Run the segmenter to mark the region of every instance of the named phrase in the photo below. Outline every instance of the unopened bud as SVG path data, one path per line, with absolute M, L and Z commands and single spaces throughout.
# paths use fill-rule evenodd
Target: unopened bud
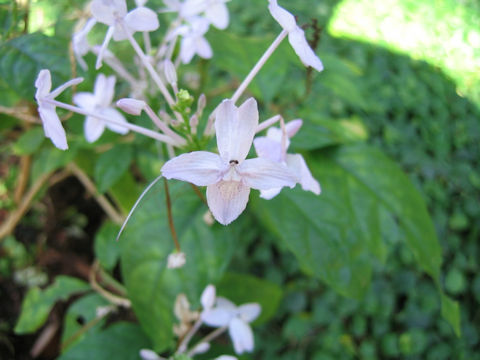
M 206 342 L 201 342 L 193 348 L 190 354 L 192 356 L 199 354 L 201 354 L 207 352 L 210 348 L 210 344 Z
M 144 101 L 131 98 L 124 98 L 117 101 L 116 105 L 125 112 L 132 115 L 140 115 L 143 109 L 145 108 L 146 104 Z
M 168 59 L 166 59 L 163 63 L 164 71 L 167 82 L 172 85 L 177 84 L 177 76 L 176 69 L 173 63 Z
M 181 252 L 173 252 L 168 256 L 167 263 L 167 268 L 171 269 L 183 267 L 184 266 L 186 262 L 186 258 L 185 253 Z
M 195 113 L 194 115 L 192 115 L 189 121 L 190 126 L 192 130 L 197 128 L 199 121 L 198 117 Z
M 199 97 L 197 103 L 197 112 L 199 115 L 199 116 L 201 115 L 203 111 L 206 106 L 206 98 L 205 94 L 202 93 Z

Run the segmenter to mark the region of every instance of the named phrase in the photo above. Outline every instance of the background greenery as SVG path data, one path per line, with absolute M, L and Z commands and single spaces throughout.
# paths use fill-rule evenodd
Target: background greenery
M 190 284 L 189 297 L 195 305 L 195 294 L 231 260 L 227 275 L 219 285 L 220 291 L 239 302 L 252 300 L 234 292 L 240 286 L 265 306 L 277 310 L 255 328 L 256 352 L 244 359 L 384 359 L 480 359 L 480 284 L 479 261 L 480 176 L 478 170 L 480 156 L 479 67 L 479 9 L 476 1 L 315 1 L 302 0 L 283 4 L 298 15 L 300 25 L 315 19 L 322 30 L 318 52 L 327 69 L 319 75 L 306 74 L 286 44 L 282 46 L 251 87 L 252 94 L 261 95 L 263 112 L 282 112 L 287 119 L 301 117 L 307 121 L 291 147 L 308 155 L 308 162 L 323 187 L 323 194 L 313 203 L 309 193 L 289 192 L 269 203 L 253 198 L 249 210 L 233 227 L 200 234 L 201 214 L 199 201 L 174 195 L 185 192 L 180 184 L 174 184 L 172 190 L 177 203 L 181 241 L 198 261 L 206 261 L 211 271 L 200 278 L 188 278 L 194 271 L 184 270 L 183 281 Z M 58 243 L 59 233 L 83 245 L 88 258 L 95 254 L 105 269 L 114 271 L 120 255 L 128 290 L 142 279 L 157 281 L 149 275 L 164 268 L 165 255 L 172 249 L 154 241 L 153 234 L 165 232 L 164 225 L 142 226 L 165 216 L 165 210 L 155 205 L 162 201 L 162 186 L 158 186 L 121 241 L 121 251 L 109 241 L 118 228 L 112 223 L 91 217 L 74 196 L 64 212 L 56 214 L 55 231 L 47 226 L 41 199 L 19 226 L 35 233 L 29 237 L 20 229 L 1 243 L 2 302 L 12 299 L 9 286 L 14 283 L 19 294 L 31 287 L 27 299 L 42 309 L 17 321 L 18 308 L 5 315 L 1 343 L 5 353 L 17 352 L 21 340 L 11 332 L 16 323 L 16 334 L 31 333 L 43 325 L 54 302 L 86 289 L 87 284 L 57 277 L 57 283 L 43 292 L 33 286 L 46 284 L 46 275 L 58 275 L 58 271 L 38 263 L 42 252 Z M 127 144 L 110 148 L 117 135 L 105 134 L 94 147 L 82 140 L 82 118 L 73 116 L 69 122 L 72 150 L 62 154 L 44 140 L 40 127 L 19 125 L 18 120 L 2 115 L 1 127 L 2 161 L 9 164 L 0 191 L 1 206 L 8 211 L 16 208 L 12 195 L 20 167 L 14 158 L 33 154 L 32 179 L 70 163 L 73 159 L 96 183 L 101 192 L 108 191 L 123 210 L 128 210 L 147 179 L 155 177 L 162 163 L 155 157 L 156 147 L 143 138 L 128 139 Z M 56 84 L 71 77 L 69 61 L 65 56 L 72 24 L 80 12 L 68 2 L 32 2 L 31 30 L 42 30 L 27 39 L 19 37 L 24 19 L 21 8 L 10 2 L 1 4 L 2 39 L 14 38 L 1 46 L 0 70 L 1 106 L 32 105 L 33 78 L 40 68 L 51 68 Z M 226 84 L 239 82 L 279 29 L 265 11 L 259 11 L 258 0 L 230 1 L 231 16 L 229 34 L 211 31 L 208 36 L 217 57 L 211 63 L 197 62 L 191 67 L 203 74 L 195 91 L 208 90 L 210 108 L 226 96 L 217 89 L 233 92 Z M 421 245 L 405 246 L 403 228 L 409 226 L 394 215 L 416 212 L 423 218 L 421 199 L 412 203 L 414 189 L 404 188 L 403 176 L 379 150 L 393 158 L 402 168 L 427 202 L 442 248 L 443 260 L 441 281 L 447 294 L 460 302 L 462 337 L 456 336 L 451 326 L 441 317 L 440 296 L 431 278 L 420 271 L 435 272 L 425 262 L 435 246 L 426 248 L 420 267 L 413 252 Z M 124 359 L 129 350 L 152 346 L 138 326 L 122 321 L 102 331 L 103 321 L 61 357 L 65 359 L 83 358 L 88 348 L 98 357 L 115 354 Z M 308 259 L 303 228 L 311 228 L 322 238 L 342 237 L 326 230 L 332 220 L 362 235 L 367 248 L 339 248 L 323 241 L 313 262 Z M 162 325 L 148 318 L 172 321 L 167 299 L 178 290 L 172 286 L 170 295 L 131 299 L 143 326 L 162 337 Z M 65 340 L 79 328 L 78 316 L 86 322 L 94 318 L 94 306 L 105 305 L 102 298 L 92 293 L 69 306 L 65 313 Z M 276 231 L 293 213 L 322 214 L 322 224 L 306 216 L 288 231 Z M 321 272 L 335 267 L 337 255 L 353 258 L 347 277 Z M 359 218 L 367 221 L 381 219 L 378 233 L 363 232 Z M 387 171 L 392 180 L 385 189 L 376 181 Z M 223 253 L 223 263 L 206 260 L 207 253 Z M 183 280 L 162 273 L 164 284 L 177 284 Z M 213 350 L 219 353 L 231 352 L 231 347 L 223 341 Z M 362 208 L 349 207 L 349 195 L 362 202 Z M 370 202 L 369 190 L 377 193 L 382 201 Z M 364 181 L 360 169 L 372 169 Z M 154 298 L 157 302 L 153 309 L 146 306 Z M 210 239 L 224 239 L 220 247 Z M 102 346 L 107 340 L 113 343 L 111 349 Z M 361 168 L 351 168 L 353 157 Z M 95 78 L 87 74 L 87 87 Z M 133 334 L 128 343 L 121 335 Z M 340 152 L 335 149 L 340 144 L 347 145 Z M 395 192 L 395 180 L 402 191 Z M 46 243 L 35 240 L 47 236 Z M 128 251 L 129 246 L 143 251 Z M 192 246 L 202 240 L 202 247 Z M 376 256 L 361 257 L 368 252 Z

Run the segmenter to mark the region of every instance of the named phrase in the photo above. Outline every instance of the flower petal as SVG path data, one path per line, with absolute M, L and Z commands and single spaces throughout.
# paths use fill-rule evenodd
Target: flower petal
M 91 143 L 96 141 L 102 134 L 105 128 L 105 124 L 103 121 L 91 116 L 87 116 L 84 125 L 84 129 L 86 140 Z
M 234 347 L 234 349 L 237 354 L 241 354 L 246 351 L 249 352 L 253 351 L 254 346 L 254 342 L 253 333 L 249 325 L 242 320 L 238 318 L 233 318 L 229 325 L 229 334 L 232 340 Z
M 207 186 L 207 193 L 206 191 L 208 205 L 215 219 L 221 224 L 226 225 L 230 223 L 238 217 L 245 209 L 249 198 L 250 188 L 237 181 L 220 181 L 220 182 Z
M 127 6 L 125 0 L 93 0 L 90 6 L 90 10 L 94 18 L 98 21 L 105 24 L 110 26 L 114 24 L 116 17 L 124 17 L 127 12 Z
M 216 296 L 216 290 L 214 285 L 210 284 L 203 290 L 201 297 L 201 302 L 203 309 L 208 309 L 212 308 L 215 302 Z
M 277 0 L 269 0 L 269 4 L 268 8 L 272 16 L 282 27 L 284 29 L 289 32 L 294 30 L 297 26 L 296 24 L 295 17 L 289 12 L 283 8 L 278 5 Z
M 257 303 L 249 303 L 241 305 L 237 308 L 237 312 L 240 318 L 249 323 L 253 321 L 260 315 L 261 311 L 261 306 Z
M 302 155 L 298 154 L 288 154 L 286 159 L 287 165 L 294 173 L 299 174 L 300 182 L 303 190 L 310 191 L 317 195 L 321 193 L 320 185 L 316 179 L 314 179 Z
M 211 47 L 207 40 L 203 37 L 200 37 L 196 39 L 196 52 L 201 58 L 208 59 L 212 57 L 213 56 L 213 52 Z
M 282 162 L 285 154 L 283 154 L 282 149 L 281 143 L 274 140 L 268 137 L 258 137 L 254 139 L 254 146 L 258 157 L 268 159 L 275 162 Z
M 108 76 L 108 77 L 103 74 L 99 74 L 96 79 L 94 87 L 94 93 L 96 100 L 97 104 L 101 107 L 108 107 L 112 102 L 114 95 L 114 91 L 116 79 L 114 75 Z
M 183 64 L 189 64 L 195 54 L 195 39 L 194 39 L 190 37 L 183 37 L 181 41 L 180 56 Z
M 261 158 L 247 159 L 244 162 L 237 166 L 237 171 L 242 177 L 242 182 L 249 187 L 260 190 L 265 190 L 273 188 L 286 186 L 290 187 L 294 187 L 297 182 L 297 178 L 293 172 L 287 168 L 284 164 Z
M 159 22 L 157 14 L 152 10 L 146 7 L 141 6 L 129 12 L 125 17 L 125 21 L 129 27 L 136 31 L 148 32 L 157 30 L 159 27 Z
M 228 27 L 229 20 L 229 16 L 228 9 L 224 2 L 220 0 L 216 3 L 210 6 L 206 9 L 205 14 L 206 18 L 217 28 L 222 30 Z
M 52 84 L 51 81 L 51 75 L 49 70 L 47 69 L 42 69 L 39 73 L 35 82 L 35 86 L 37 89 L 35 96 L 37 102 L 48 95 L 50 92 Z
M 250 149 L 256 129 L 258 125 L 258 113 L 257 104 L 254 98 L 250 98 L 243 103 L 238 109 L 232 100 L 224 100 L 219 106 L 216 112 L 216 120 L 215 125 L 217 141 L 217 145 L 221 156 L 224 161 L 228 162 L 235 160 L 241 163 L 246 157 Z
M 213 153 L 202 151 L 195 151 L 197 152 L 186 153 L 178 156 L 166 162 L 163 166 L 161 170 L 163 176 L 168 179 L 174 179 L 191 182 L 192 183 L 199 186 L 204 186 L 213 184 L 217 182 L 221 176 L 222 169 L 224 165 L 222 161 L 218 155 Z
M 291 45 L 298 56 L 304 65 L 309 66 L 320 72 L 323 70 L 323 65 L 321 61 L 311 48 L 306 39 L 304 32 L 301 28 L 297 27 L 294 31 L 289 32 L 288 38 Z
M 219 296 L 221 297 L 217 297 L 216 302 L 216 307 L 219 308 L 223 308 L 233 312 L 236 312 L 237 307 L 236 306 L 234 303 L 226 298 Z
M 274 188 L 265 190 L 260 190 L 260 197 L 264 199 L 269 200 L 273 198 L 278 195 L 281 191 L 282 188 L 280 187 L 276 187 L 278 188 Z
M 73 103 L 82 108 L 89 111 L 93 111 L 97 105 L 97 100 L 94 94 L 86 92 L 77 92 L 73 97 Z
M 153 351 L 149 349 L 141 349 L 140 352 L 140 357 L 144 360 L 160 360 L 161 358 Z
M 201 318 L 203 322 L 207 325 L 214 327 L 220 327 L 228 325 L 234 315 L 233 312 L 223 308 L 212 308 L 214 309 L 209 309 L 201 313 Z
M 124 123 L 128 123 L 127 122 L 125 118 L 119 111 L 113 108 L 110 107 L 99 110 L 99 114 L 115 122 L 120 124 Z M 114 123 L 105 121 L 105 123 L 106 127 L 112 131 L 113 131 L 120 134 L 126 134 L 130 131 L 127 128 L 121 125 L 115 124 Z
M 45 136 L 51 139 L 52 143 L 58 148 L 62 150 L 68 149 L 68 146 L 65 131 L 57 114 L 54 106 L 40 106 L 38 109 L 43 125 Z

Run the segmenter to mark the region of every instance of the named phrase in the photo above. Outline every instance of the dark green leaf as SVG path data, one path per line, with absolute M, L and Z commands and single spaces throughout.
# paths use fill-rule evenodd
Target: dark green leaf
M 42 127 L 37 126 L 25 132 L 24 132 L 14 145 L 13 149 L 16 154 L 21 155 L 26 155 L 31 154 L 38 150 L 45 138 L 44 132 Z
M 128 169 L 133 157 L 133 150 L 131 146 L 125 145 L 118 145 L 100 155 L 95 165 L 94 176 L 95 182 L 98 188 L 99 192 L 103 193 L 116 183 L 120 178 Z
M 239 305 L 253 302 L 261 304 L 262 311 L 259 318 L 254 322 L 258 324 L 263 323 L 275 315 L 283 295 L 281 288 L 277 285 L 268 281 L 254 277 L 250 275 L 244 274 L 227 273 L 218 285 L 217 291 L 218 295 L 225 297 Z
M 17 93 L 23 97 L 32 100 L 35 92 L 34 83 L 39 72 L 43 69 L 49 69 L 52 74 L 52 84 L 59 84 L 65 82 L 70 78 L 70 69 L 68 53 L 68 43 L 56 37 L 51 37 L 38 33 L 19 36 L 0 45 L 0 77 Z
M 56 277 L 55 282 L 44 290 L 34 287 L 29 290 L 23 302 L 20 317 L 14 329 L 15 333 L 20 334 L 30 333 L 36 331 L 46 320 L 51 309 L 56 302 L 60 300 L 65 300 L 73 294 L 86 291 L 90 289 L 89 285 L 78 279 L 61 275 Z
M 208 209 L 198 200 L 189 184 L 169 181 L 171 197 L 173 205 L 173 217 L 181 248 L 186 255 L 186 265 L 179 269 L 167 269 L 166 264 L 167 258 L 174 248 L 167 220 L 163 182 L 156 184 L 137 209 L 127 226 L 124 235 L 120 238 L 122 271 L 129 297 L 132 301 L 133 308 L 144 330 L 152 339 L 158 351 L 164 350 L 173 344 L 172 326 L 174 322 L 173 311 L 174 300 L 179 293 L 185 293 L 192 304 L 198 306 L 201 293 L 206 285 L 220 280 L 233 253 L 237 242 L 236 226 L 222 227 L 218 225 L 209 226 L 204 223 L 203 216 Z
M 55 170 L 61 167 L 66 165 L 74 159 L 76 155 L 76 149 L 73 148 L 65 151 L 58 149 L 52 145 L 48 144 L 49 145 L 40 150 L 38 154 L 34 158 L 34 163 L 32 167 L 32 178 L 35 179 L 42 175 Z
M 96 235 L 94 244 L 95 254 L 99 261 L 101 265 L 104 269 L 109 270 L 113 268 L 117 263 L 120 251 L 120 247 L 119 243 L 115 241 L 117 235 L 120 227 L 110 222 L 106 222 L 101 228 Z
M 101 332 L 95 332 L 87 334 L 83 340 L 74 345 L 58 358 L 60 360 L 83 360 L 87 359 L 92 360 L 119 359 L 117 360 L 138 360 L 140 350 L 151 346 L 147 338 L 138 325 L 130 323 L 121 322 L 113 325 Z

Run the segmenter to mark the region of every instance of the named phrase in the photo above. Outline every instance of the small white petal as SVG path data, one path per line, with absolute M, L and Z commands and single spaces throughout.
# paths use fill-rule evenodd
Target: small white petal
M 284 155 L 282 149 L 281 143 L 274 140 L 268 137 L 258 137 L 254 139 L 254 145 L 257 155 L 261 158 L 269 159 L 269 160 L 277 162 L 282 162 Z
M 132 115 L 136 115 L 136 116 L 140 115 L 144 108 L 145 108 L 146 104 L 144 101 L 131 98 L 124 98 L 122 99 L 121 99 L 116 102 L 116 106 L 118 107 L 127 113 Z
M 49 70 L 47 69 L 42 69 L 39 73 L 35 82 L 35 86 L 37 89 L 35 97 L 37 101 L 39 101 L 43 98 L 47 96 L 50 92 L 52 84 L 51 81 L 51 75 Z
M 227 28 L 229 21 L 229 15 L 227 7 L 223 1 L 218 1 L 218 2 L 210 6 L 206 9 L 205 14 L 206 18 L 212 23 L 212 25 L 219 29 L 223 30 L 223 29 Z
M 97 100 L 94 94 L 86 92 L 77 92 L 73 97 L 73 103 L 82 108 L 83 109 L 90 111 L 94 111 L 97 105 Z
M 96 104 L 101 107 L 108 107 L 111 103 L 113 99 L 114 95 L 114 90 L 116 79 L 114 75 L 108 76 L 108 77 L 100 73 L 97 77 L 94 86 L 94 93 L 96 100 Z
M 291 45 L 298 56 L 304 65 L 309 66 L 320 72 L 323 70 L 323 65 L 321 61 L 311 48 L 306 39 L 304 32 L 301 28 L 297 27 L 294 31 L 289 32 L 288 38 Z
M 170 59 L 166 59 L 163 63 L 163 67 L 165 76 L 166 79 L 169 84 L 176 84 L 177 82 L 177 75 L 175 66 L 171 60 Z
M 231 100 L 224 100 L 219 106 L 216 112 L 216 118 L 215 125 L 218 149 L 222 158 L 227 162 L 235 160 L 241 163 L 246 157 L 250 149 L 256 129 L 258 125 L 258 113 L 257 104 L 254 98 L 247 99 L 238 109 Z
M 181 42 L 180 55 L 183 64 L 189 64 L 195 54 L 195 39 L 194 39 L 190 37 L 184 37 Z
M 180 16 L 184 18 L 190 18 L 199 14 L 205 11 L 207 6 L 207 2 L 204 0 L 186 0 L 184 4 L 181 5 L 181 7 Z
M 140 350 L 140 357 L 144 360 L 158 360 L 162 359 L 153 351 L 148 349 L 144 349 Z
M 218 222 L 224 225 L 227 225 L 237 218 L 245 209 L 249 198 L 250 188 L 237 181 L 221 181 L 207 187 L 207 203 L 213 215 Z
M 219 296 L 216 300 L 216 307 L 218 308 L 222 308 L 232 312 L 235 313 L 237 308 L 235 304 L 231 301 L 224 297 Z
M 276 188 L 274 188 L 260 191 L 260 197 L 264 199 L 269 200 L 273 198 L 278 195 L 281 191 L 282 188 L 280 187 Z
M 125 0 L 93 0 L 90 6 L 90 10 L 94 18 L 98 21 L 105 24 L 110 26 L 114 24 L 117 17 L 124 17 L 127 12 L 127 6 Z
M 261 311 L 261 306 L 257 303 L 248 303 L 242 305 L 237 308 L 238 316 L 242 319 L 248 323 L 252 322 L 253 321 L 260 315 Z
M 234 349 L 237 354 L 241 354 L 246 351 L 247 352 L 253 351 L 254 346 L 254 342 L 253 333 L 249 325 L 242 320 L 238 318 L 233 318 L 229 325 L 229 334 L 232 340 L 234 347 Z
M 294 119 L 296 120 L 292 120 L 285 124 L 285 128 L 288 138 L 292 138 L 299 130 L 303 124 L 303 121 L 300 119 Z
M 218 357 L 213 360 L 238 360 L 235 356 L 227 355 L 222 355 Z
M 211 47 L 207 40 L 203 37 L 200 37 L 196 39 L 196 52 L 200 57 L 205 59 L 209 59 L 213 56 L 213 52 Z
M 317 195 L 319 195 L 321 192 L 320 184 L 313 177 L 302 155 L 298 154 L 288 154 L 286 159 L 287 165 L 294 173 L 299 174 L 300 182 L 303 190 L 310 191 Z
M 169 255 L 167 259 L 167 268 L 170 269 L 180 268 L 184 266 L 186 262 L 186 258 L 185 253 L 181 252 L 176 252 L 169 254 Z
M 197 152 L 186 153 L 178 156 L 166 162 L 163 166 L 161 170 L 163 176 L 168 179 L 174 179 L 191 182 L 192 183 L 199 186 L 204 186 L 212 184 L 219 180 L 224 164 L 218 155 L 213 153 L 202 151 L 195 151 Z
M 159 27 L 159 22 L 157 14 L 152 10 L 148 8 L 144 7 L 138 7 L 128 13 L 125 17 L 125 21 L 127 25 L 136 31 L 146 31 L 148 32 L 157 30 Z
M 216 296 L 216 290 L 214 285 L 210 284 L 203 290 L 201 297 L 201 302 L 203 309 L 208 309 L 212 308 L 215 302 Z
M 42 121 L 45 134 L 46 137 L 50 138 L 53 144 L 58 148 L 62 150 L 68 149 L 68 143 L 67 145 L 66 135 L 65 131 L 57 114 L 56 115 L 55 107 L 51 106 L 44 106 L 38 108 L 39 113 Z
M 297 27 L 296 23 L 295 18 L 292 14 L 283 8 L 278 5 L 277 0 L 269 0 L 269 5 L 268 7 L 271 14 L 278 23 L 288 32 L 293 31 Z
M 113 108 L 109 107 L 110 108 L 104 108 L 99 110 L 98 113 L 104 117 L 121 124 L 127 122 L 124 116 L 117 110 Z M 106 127 L 110 130 L 117 133 L 124 135 L 128 133 L 129 131 L 126 127 L 109 122 L 105 122 Z
M 297 181 L 297 177 L 283 164 L 266 159 L 260 158 L 255 158 L 253 159 L 249 159 L 237 166 L 238 173 L 242 176 L 242 180 L 245 185 L 252 188 L 260 190 L 264 190 L 283 186 L 294 187 Z
M 206 352 L 210 349 L 210 344 L 206 342 L 202 342 L 197 345 L 191 350 L 190 354 L 193 358 L 193 356 L 198 354 L 202 354 Z
M 103 121 L 93 117 L 89 116 L 87 116 L 85 121 L 84 126 L 85 137 L 88 142 L 92 143 L 96 141 L 102 134 L 105 128 L 105 125 Z
M 234 314 L 233 312 L 226 309 L 220 308 L 214 308 L 202 312 L 201 317 L 202 321 L 207 325 L 214 327 L 220 327 L 225 326 L 229 324 Z

